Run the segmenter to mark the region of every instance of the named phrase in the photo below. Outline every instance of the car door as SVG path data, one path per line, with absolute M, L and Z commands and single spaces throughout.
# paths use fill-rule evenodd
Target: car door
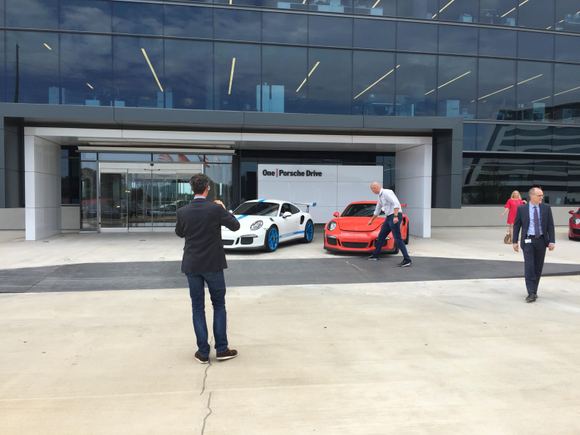
M 292 207 L 290 203 L 283 203 L 280 212 L 280 239 L 283 241 L 298 237 L 298 231 L 300 231 L 300 215 L 299 211 L 296 207 Z M 287 212 L 291 213 L 291 216 L 283 218 L 283 214 Z M 297 210 L 297 213 L 293 212 Z

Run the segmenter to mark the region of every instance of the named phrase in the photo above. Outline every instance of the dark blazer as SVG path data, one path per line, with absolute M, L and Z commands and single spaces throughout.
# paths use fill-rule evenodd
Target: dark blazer
M 517 244 L 520 237 L 520 229 L 521 231 L 521 237 L 520 244 L 523 249 L 524 243 L 524 239 L 527 234 L 530 222 L 529 211 L 530 203 L 518 207 L 513 228 L 513 243 Z M 555 243 L 555 235 L 554 222 L 551 207 L 545 203 L 540 203 L 540 214 L 541 228 L 545 241 L 547 247 L 549 243 Z
M 240 226 L 238 220 L 221 206 L 205 199 L 194 199 L 192 203 L 177 210 L 177 218 L 175 233 L 180 237 L 185 238 L 185 243 L 181 269 L 182 273 L 197 273 L 216 272 L 227 268 L 226 260 L 221 237 L 221 229 L 222 225 L 233 231 L 239 230 Z

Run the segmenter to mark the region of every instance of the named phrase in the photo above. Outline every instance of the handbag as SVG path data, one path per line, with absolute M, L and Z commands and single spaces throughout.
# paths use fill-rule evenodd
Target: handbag
M 510 233 L 506 233 L 506 235 L 504 237 L 504 244 L 511 244 L 512 242 L 512 238 Z

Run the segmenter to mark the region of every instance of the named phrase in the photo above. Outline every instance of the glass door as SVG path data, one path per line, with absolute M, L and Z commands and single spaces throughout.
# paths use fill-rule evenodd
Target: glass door
M 152 213 L 151 170 L 147 169 L 135 170 L 130 168 L 128 175 L 128 185 L 129 189 L 128 206 L 128 225 L 129 229 L 134 228 L 142 228 L 151 226 Z
M 100 199 L 99 203 L 100 211 L 100 220 L 102 228 L 127 228 L 127 201 L 126 172 L 112 172 L 106 171 L 100 173 Z

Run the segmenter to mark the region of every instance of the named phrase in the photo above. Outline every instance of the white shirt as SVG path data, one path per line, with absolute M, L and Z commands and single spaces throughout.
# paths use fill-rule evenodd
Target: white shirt
M 384 211 L 386 216 L 393 214 L 395 208 L 401 209 L 401 205 L 397 197 L 393 191 L 388 189 L 382 188 L 378 195 L 378 200 L 374 215 L 376 218 L 380 213 L 381 209 Z

